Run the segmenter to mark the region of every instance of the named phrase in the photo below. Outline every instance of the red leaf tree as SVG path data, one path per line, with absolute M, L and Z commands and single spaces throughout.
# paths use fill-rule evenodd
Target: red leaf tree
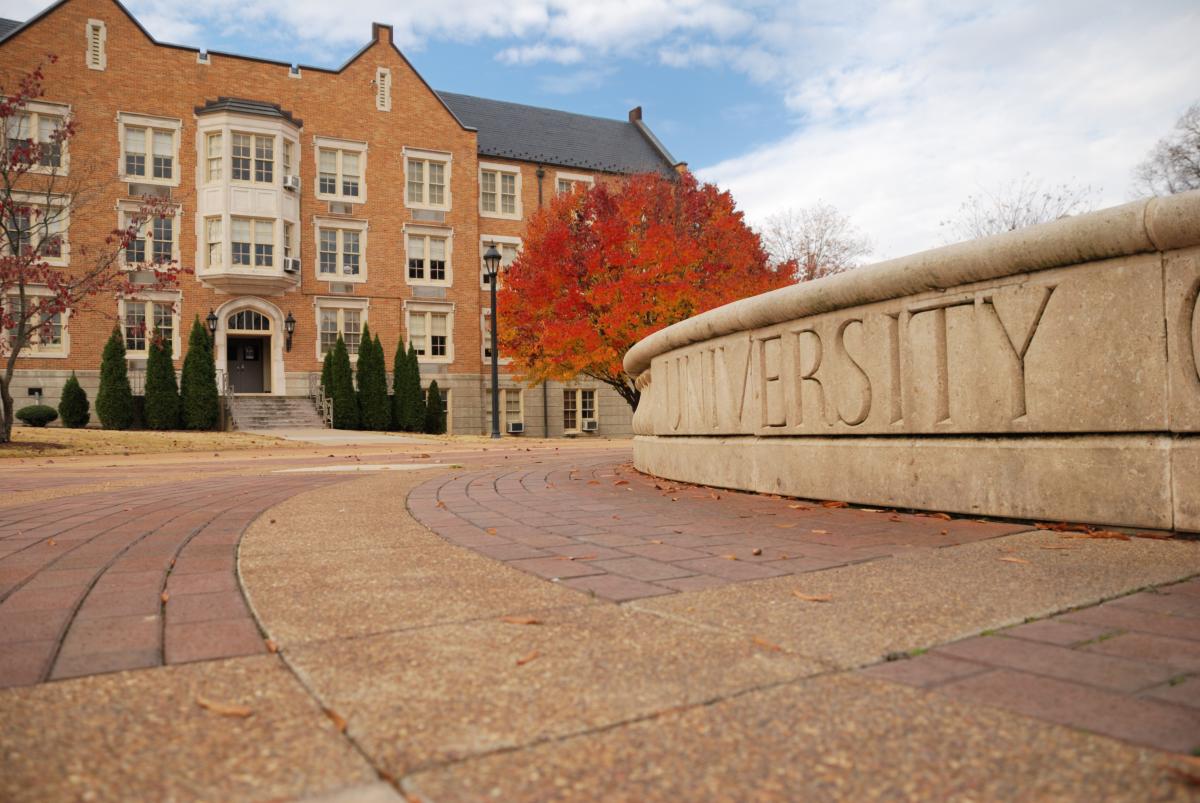
M 530 220 L 521 254 L 502 276 L 499 294 L 500 354 L 512 358 L 514 368 L 531 384 L 552 380 L 568 380 L 582 374 L 608 384 L 636 410 L 640 394 L 621 364 L 625 352 L 642 338 L 666 326 L 712 308 L 794 282 L 794 264 L 772 269 L 757 234 L 746 225 L 730 194 L 685 173 L 673 178 L 652 174 L 635 175 L 617 184 L 601 183 L 588 190 L 559 194 Z
M 90 309 L 90 301 L 102 295 L 111 298 L 164 287 L 176 283 L 179 268 L 171 262 L 151 264 L 137 276 L 125 268 L 118 255 L 141 235 L 148 220 L 173 214 L 169 206 L 161 199 L 144 198 L 124 229 L 113 230 L 101 243 L 70 242 L 68 222 L 86 214 L 89 205 L 111 202 L 111 190 L 116 178 L 110 170 L 86 159 L 86 154 L 69 154 L 69 144 L 76 134 L 76 123 L 68 117 L 57 120 L 50 132 L 32 129 L 27 106 L 44 95 L 44 66 L 40 65 L 19 78 L 16 87 L 0 87 L 0 333 L 0 444 L 10 441 L 15 411 L 10 387 L 18 359 L 33 346 L 54 336 L 64 313 Z

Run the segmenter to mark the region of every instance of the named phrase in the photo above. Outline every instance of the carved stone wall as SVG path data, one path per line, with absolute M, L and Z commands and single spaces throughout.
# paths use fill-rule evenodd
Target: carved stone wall
M 943 248 L 737 302 L 660 331 L 631 349 L 625 363 L 644 391 L 635 420 L 635 463 L 643 470 L 681 480 L 809 497 L 993 515 L 1200 531 L 1200 192 L 1126 205 L 1030 229 Z

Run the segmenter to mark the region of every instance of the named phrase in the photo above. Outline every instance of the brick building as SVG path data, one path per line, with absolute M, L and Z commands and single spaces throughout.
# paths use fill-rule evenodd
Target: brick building
M 389 361 L 401 337 L 416 344 L 424 385 L 434 378 L 445 392 L 451 432 L 480 433 L 490 430 L 488 291 L 480 254 L 494 242 L 509 263 L 518 251 L 527 219 L 552 193 L 638 171 L 669 172 L 678 165 L 641 120 L 640 108 L 616 121 L 432 90 L 393 43 L 391 27 L 375 24 L 371 42 L 337 70 L 288 64 L 156 42 L 115 0 L 63 0 L 27 22 L 0 21 L 0 73 L 7 85 L 51 53 L 59 58 L 46 68 L 45 95 L 7 136 L 35 137 L 53 129 L 56 120 L 71 114 L 79 130 L 60 159 L 63 171 L 90 171 L 101 179 L 84 206 L 73 207 L 58 261 L 69 267 L 71 250 L 101 241 L 146 194 L 167 199 L 176 211 L 123 257 L 135 273 L 156 257 L 171 257 L 190 272 L 176 291 L 112 300 L 112 310 L 66 313 L 50 338 L 20 360 L 14 395 L 19 404 L 38 391 L 52 405 L 72 369 L 94 398 L 102 346 L 116 319 L 125 326 L 131 372 L 145 366 L 145 327 L 171 332 L 177 365 L 181 366 L 192 319 L 216 314 L 215 360 L 235 393 L 306 396 L 326 350 L 341 333 L 353 350 L 364 322 L 381 337 Z M 630 413 L 623 399 L 591 379 L 526 389 L 502 373 L 501 424 L 521 422 L 531 435 L 583 432 L 594 419 L 599 434 L 628 434 Z M 295 322 L 290 346 L 284 328 L 289 315 Z

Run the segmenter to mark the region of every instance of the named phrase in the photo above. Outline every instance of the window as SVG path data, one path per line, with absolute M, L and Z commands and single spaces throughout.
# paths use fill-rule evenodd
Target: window
M 521 243 L 520 238 L 483 235 L 480 241 L 480 266 L 481 288 L 489 289 L 491 278 L 488 274 L 486 266 L 482 259 L 489 246 L 494 245 L 501 255 L 500 275 L 513 264 L 519 251 Z
M 9 159 L 31 164 L 33 172 L 49 172 L 66 167 L 63 150 L 63 144 L 55 134 L 63 127 L 64 121 L 70 110 L 69 106 L 32 101 L 27 101 L 20 112 L 15 112 L 7 118 L 5 132 L 4 155 Z M 36 145 L 37 152 L 32 151 Z
M 284 176 L 291 175 L 296 175 L 293 171 L 294 159 L 294 144 L 290 140 L 284 139 L 282 145 L 283 149 L 282 156 L 282 168 Z
M 594 183 L 594 177 L 584 174 L 556 172 L 556 190 L 558 193 L 567 192 L 572 192 L 582 187 L 591 187 Z
M 10 343 L 16 336 L 17 322 L 28 313 L 30 318 L 25 322 L 28 334 L 25 353 L 31 356 L 66 356 L 66 346 L 64 322 L 65 313 L 57 312 L 50 314 L 37 310 L 40 304 L 52 301 L 47 290 L 27 286 L 24 306 L 19 296 L 11 295 L 4 299 L 7 315 L 14 325 L 5 329 L 4 336 Z
M 254 179 L 255 183 L 273 183 L 274 156 L 274 137 L 254 136 L 255 146 Z
M 273 267 L 275 263 L 274 258 L 274 221 L 233 217 L 231 221 L 231 264 L 235 266 Z
M 144 115 L 122 112 L 117 115 L 122 146 L 121 173 L 123 180 L 135 182 L 179 186 L 178 156 L 178 136 L 182 125 L 181 121 L 169 118 L 157 118 Z
M 8 225 L 3 228 L 3 252 L 7 254 L 26 254 L 33 250 L 50 265 L 65 266 L 68 262 L 67 234 L 69 225 L 69 201 L 60 195 L 61 201 L 47 206 L 32 201 L 32 197 L 15 191 L 12 195 L 14 205 L 8 216 Z
M 222 218 L 218 217 L 210 217 L 205 219 L 205 237 L 207 248 L 207 267 L 221 267 L 223 260 Z
M 180 350 L 179 333 L 178 297 L 161 294 L 149 299 L 126 299 L 121 302 L 120 316 L 122 323 L 127 355 L 141 359 L 146 356 L 148 343 L 155 336 L 171 341 L 174 359 L 178 360 Z
M 450 160 L 449 154 L 443 154 L 410 150 L 406 150 L 406 189 L 407 205 L 411 207 L 444 210 L 450 209 L 450 193 L 448 184 Z
M 87 37 L 86 63 L 89 69 L 102 71 L 106 69 L 106 26 L 103 21 L 91 19 L 87 23 L 86 33 Z
M 315 137 L 318 171 L 317 194 L 319 199 L 352 203 L 361 203 L 366 201 L 366 188 L 363 179 L 365 170 L 366 152 L 366 143 Z
M 316 230 L 317 238 L 317 278 L 329 281 L 366 281 L 366 266 L 365 255 L 367 226 L 365 221 L 333 218 L 318 218 Z
M 453 351 L 451 339 L 452 321 L 452 305 L 424 304 L 409 304 L 407 312 L 409 340 L 418 355 L 426 362 L 450 362 L 453 358 Z
M 163 217 L 154 216 L 141 222 L 133 238 L 127 243 L 125 251 L 125 264 L 129 267 L 169 263 L 176 259 L 177 249 L 175 218 L 171 216 Z M 122 209 L 121 227 L 126 228 L 131 226 L 138 211 L 127 206 Z
M 249 135 L 233 133 L 232 140 L 231 179 L 249 182 L 251 174 L 251 151 L 253 138 Z
M 450 284 L 450 248 L 448 232 L 440 229 L 426 230 L 409 227 L 407 238 L 408 279 L 410 283 Z
M 223 135 L 219 133 L 211 133 L 206 136 L 206 178 L 208 182 L 219 181 L 222 177 L 223 147 Z
M 520 189 L 520 176 L 519 169 L 497 164 L 480 163 L 480 212 L 483 216 L 516 219 L 521 218 Z
M 283 254 L 285 259 L 291 258 L 295 255 L 294 223 L 284 221 L 283 226 Z
M 499 392 L 500 424 L 501 431 L 506 431 L 509 423 L 523 422 L 523 390 L 516 388 L 501 388 Z M 484 389 L 484 402 L 486 427 L 490 432 L 491 426 L 491 387 Z
M 231 135 L 232 144 L 231 157 L 231 179 L 238 181 L 249 181 L 269 184 L 274 182 L 274 156 L 275 150 L 274 137 L 269 135 L 256 135 L 234 132 Z
M 363 325 L 366 321 L 366 307 L 331 306 L 323 303 L 317 308 L 318 340 L 318 357 L 323 359 L 326 354 L 334 349 L 338 336 L 342 337 L 348 352 L 352 357 L 358 353 Z
M 375 82 L 376 92 L 375 100 L 377 110 L 382 111 L 391 111 L 391 74 L 389 68 L 379 67 L 377 70 Z
M 481 309 L 481 335 L 482 357 L 485 363 L 490 365 L 492 354 L 491 319 L 491 310 L 487 308 Z M 505 357 L 502 351 L 498 358 L 499 364 L 504 365 L 511 363 L 511 358 Z
M 563 426 L 565 432 L 580 431 L 581 422 L 595 420 L 595 391 L 591 389 L 564 389 L 563 394 Z

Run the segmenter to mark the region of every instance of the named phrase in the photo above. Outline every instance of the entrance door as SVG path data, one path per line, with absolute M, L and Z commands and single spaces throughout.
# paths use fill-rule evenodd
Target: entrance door
M 265 393 L 265 368 L 268 357 L 266 350 L 269 344 L 269 339 L 261 337 L 228 337 L 227 342 L 227 368 L 234 393 Z

